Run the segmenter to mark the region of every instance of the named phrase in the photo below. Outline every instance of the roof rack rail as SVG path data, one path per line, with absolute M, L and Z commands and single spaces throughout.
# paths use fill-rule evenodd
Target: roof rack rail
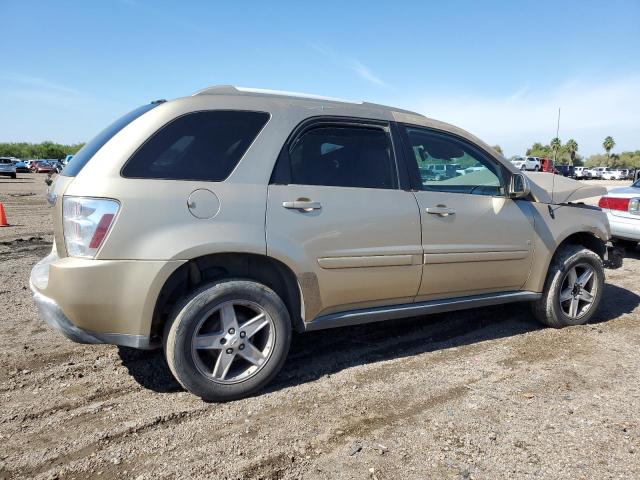
M 239 87 L 231 85 L 218 85 L 199 90 L 192 95 L 224 95 L 243 94 L 266 95 L 307 99 L 321 100 L 344 103 L 357 104 L 362 104 L 365 102 L 359 101 L 355 101 L 312 94 L 286 91 L 254 88 L 246 87 Z

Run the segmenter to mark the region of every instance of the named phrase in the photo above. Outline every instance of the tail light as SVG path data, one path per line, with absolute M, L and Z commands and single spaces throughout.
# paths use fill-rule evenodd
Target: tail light
M 602 196 L 597 205 L 601 208 L 613 210 L 622 211 L 628 212 L 634 214 L 640 214 L 640 198 L 622 198 Z
M 69 256 L 93 258 L 100 247 L 109 230 L 120 206 L 116 200 L 85 197 L 78 197 L 64 196 L 63 201 L 63 233 L 67 252 Z

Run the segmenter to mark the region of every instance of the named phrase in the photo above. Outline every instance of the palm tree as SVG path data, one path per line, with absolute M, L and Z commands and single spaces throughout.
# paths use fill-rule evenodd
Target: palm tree
M 604 140 L 602 145 L 605 150 L 607 154 L 607 157 L 610 157 L 610 153 L 613 148 L 615 147 L 615 143 L 614 139 L 610 136 L 607 136 Z
M 565 146 L 569 153 L 571 158 L 571 163 L 573 166 L 578 147 L 578 143 L 573 139 L 569 139 L 566 144 Z

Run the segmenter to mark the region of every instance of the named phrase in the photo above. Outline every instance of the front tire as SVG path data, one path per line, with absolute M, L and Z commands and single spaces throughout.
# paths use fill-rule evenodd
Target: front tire
M 537 320 L 550 327 L 559 328 L 587 323 L 592 317 L 596 311 L 600 302 L 604 285 L 604 270 L 602 259 L 594 252 L 579 245 L 566 245 L 556 252 L 549 268 L 542 297 L 532 304 L 533 313 Z
M 262 284 L 248 280 L 223 280 L 198 289 L 175 308 L 172 318 L 165 327 L 164 346 L 167 362 L 173 375 L 184 388 L 206 401 L 222 402 L 249 396 L 261 389 L 277 375 L 285 362 L 291 340 L 291 323 L 286 306 L 274 291 Z

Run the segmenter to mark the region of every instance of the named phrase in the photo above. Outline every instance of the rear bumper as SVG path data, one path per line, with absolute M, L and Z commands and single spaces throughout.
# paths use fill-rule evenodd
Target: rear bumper
M 34 301 L 38 310 L 40 319 L 61 333 L 67 338 L 77 343 L 88 344 L 111 344 L 130 347 L 140 349 L 151 349 L 156 347 L 152 343 L 150 337 L 141 335 L 122 334 L 112 333 L 101 333 L 91 332 L 80 328 L 70 321 L 55 301 L 38 292 L 32 284 L 30 284 Z
M 640 242 L 640 218 L 635 219 L 617 216 L 607 212 L 608 221 L 609 220 L 612 237 Z
M 30 279 L 31 291 L 41 319 L 73 341 L 80 343 L 106 343 L 144 349 L 155 348 L 161 339 L 152 337 L 151 324 L 158 295 L 167 278 L 182 262 L 118 260 L 98 260 L 79 258 L 59 258 L 54 247 L 52 253 L 33 267 Z

